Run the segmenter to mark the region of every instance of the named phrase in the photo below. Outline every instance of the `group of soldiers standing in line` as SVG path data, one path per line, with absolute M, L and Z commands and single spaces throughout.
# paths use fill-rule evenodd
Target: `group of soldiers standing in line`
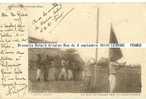
M 46 59 L 44 60 L 42 60 L 42 58 L 40 54 L 38 54 L 37 57 L 38 57 L 37 64 L 36 76 L 36 80 L 40 80 L 38 81 L 42 80 L 46 81 L 51 80 L 81 80 L 82 73 L 82 69 L 83 70 L 81 66 L 80 66 L 74 62 L 72 62 L 66 59 L 63 59 L 59 58 L 61 59 L 57 58 L 59 57 L 51 58 L 47 55 L 46 54 Z

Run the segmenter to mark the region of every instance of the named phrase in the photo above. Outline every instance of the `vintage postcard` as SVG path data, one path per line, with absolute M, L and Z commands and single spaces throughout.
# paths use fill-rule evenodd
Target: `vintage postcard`
M 146 75 L 145 71 L 146 59 L 146 4 L 103 4 L 89 4 L 77 3 L 73 4 L 69 3 L 49 3 L 47 4 L 0 4 L 0 80 L 0 99 L 15 97 L 16 98 L 25 97 L 54 97 L 58 95 L 58 97 L 79 97 L 86 96 L 93 97 L 102 96 L 106 97 L 111 96 L 129 96 L 144 97 L 146 94 Z

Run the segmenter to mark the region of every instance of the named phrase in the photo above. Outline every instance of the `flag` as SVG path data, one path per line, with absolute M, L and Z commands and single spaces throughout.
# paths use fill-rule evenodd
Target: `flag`
M 123 56 L 122 52 L 120 48 L 110 48 L 109 51 L 109 57 L 110 61 L 115 61 L 123 57 Z M 118 43 L 118 41 L 112 26 L 111 25 L 110 38 L 109 43 Z

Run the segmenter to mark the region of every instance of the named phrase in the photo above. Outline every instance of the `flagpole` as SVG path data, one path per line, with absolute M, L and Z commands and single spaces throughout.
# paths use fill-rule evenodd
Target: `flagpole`
M 97 8 L 97 17 L 96 30 L 97 31 L 96 38 L 96 43 L 98 43 L 98 39 L 99 31 L 99 8 Z M 98 48 L 96 48 L 96 52 L 95 59 L 96 57 L 96 62 L 97 64 L 98 52 Z
M 93 77 L 93 89 L 97 88 L 96 87 L 96 79 L 97 79 L 96 75 L 98 74 L 96 72 L 97 68 L 96 70 L 98 56 L 98 48 L 96 48 L 95 56 L 95 60 L 96 64 L 94 65 L 94 69 L 93 74 L 94 72 Z M 96 9 L 97 16 L 96 29 L 96 43 L 98 43 L 99 29 L 99 8 Z

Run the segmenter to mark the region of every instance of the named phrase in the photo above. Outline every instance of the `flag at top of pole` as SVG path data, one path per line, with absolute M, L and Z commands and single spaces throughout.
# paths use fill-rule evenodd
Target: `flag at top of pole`
M 123 56 L 122 52 L 120 48 L 110 48 L 109 51 L 109 57 L 110 61 L 115 61 L 121 59 Z M 111 24 L 110 38 L 109 43 L 118 43 L 117 37 L 116 36 L 112 25 Z

